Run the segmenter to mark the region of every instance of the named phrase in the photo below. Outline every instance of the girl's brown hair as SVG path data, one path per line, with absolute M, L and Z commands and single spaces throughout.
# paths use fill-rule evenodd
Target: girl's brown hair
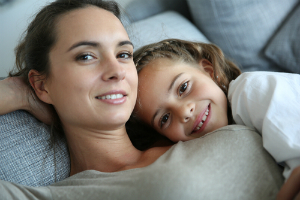
M 217 84 L 223 91 L 227 97 L 228 87 L 230 82 L 238 77 L 241 73 L 241 72 L 237 65 L 225 57 L 221 49 L 213 44 L 202 43 L 186 41 L 177 39 L 167 39 L 160 42 L 147 45 L 137 50 L 134 54 L 134 61 L 136 65 L 137 71 L 139 72 L 152 61 L 158 58 L 168 58 L 172 60 L 182 60 L 187 63 L 198 64 L 201 59 L 206 59 L 211 62 L 214 69 L 214 78 Z

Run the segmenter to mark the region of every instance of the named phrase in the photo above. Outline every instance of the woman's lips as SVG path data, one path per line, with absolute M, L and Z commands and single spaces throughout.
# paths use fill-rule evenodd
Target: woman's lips
M 194 126 L 194 128 L 191 134 L 199 133 L 203 131 L 209 120 L 211 115 L 211 108 L 210 103 L 205 110 L 201 112 L 199 116 L 198 116 Z
M 124 91 L 110 91 L 112 92 L 108 92 L 104 94 L 97 96 L 96 95 L 96 99 L 101 100 L 99 101 L 105 102 L 111 104 L 121 104 L 125 102 L 127 97 L 127 96 Z

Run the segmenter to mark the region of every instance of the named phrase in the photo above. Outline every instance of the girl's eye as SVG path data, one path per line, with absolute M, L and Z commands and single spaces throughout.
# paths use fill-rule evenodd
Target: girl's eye
M 117 58 L 128 59 L 132 58 L 132 53 L 128 52 L 126 53 L 121 53 L 117 55 Z
M 184 92 L 185 92 L 188 86 L 189 81 L 188 83 L 188 81 L 184 83 L 180 86 L 178 92 L 180 97 Z
M 77 57 L 76 58 L 77 61 L 86 61 L 94 59 L 94 55 L 93 57 L 91 54 L 85 54 L 81 55 Z
M 169 113 L 164 115 L 163 115 L 160 121 L 160 127 L 162 128 L 164 124 L 168 121 L 170 114 Z

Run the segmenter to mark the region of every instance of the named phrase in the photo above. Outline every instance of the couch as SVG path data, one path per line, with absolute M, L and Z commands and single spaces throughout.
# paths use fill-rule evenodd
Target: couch
M 147 44 L 169 38 L 177 38 L 216 44 L 224 51 L 225 55 L 238 64 L 242 71 L 275 71 L 300 73 L 300 42 L 299 38 L 300 24 L 300 6 L 298 0 L 266 0 L 262 1 L 242 0 L 141 0 L 116 0 L 122 7 L 122 21 L 136 49 Z M 25 111 L 18 111 L 0 116 L 0 179 L 30 186 L 45 186 L 64 179 L 69 175 L 70 166 L 67 148 L 64 141 L 60 141 L 54 149 L 50 147 L 49 138 L 50 128 L 37 120 Z

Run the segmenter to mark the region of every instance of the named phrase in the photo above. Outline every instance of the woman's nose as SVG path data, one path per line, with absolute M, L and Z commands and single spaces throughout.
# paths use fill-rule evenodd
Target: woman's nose
M 126 71 L 124 67 L 121 63 L 119 63 L 117 59 L 107 59 L 105 62 L 104 73 L 102 74 L 102 78 L 104 81 L 108 81 L 112 80 L 119 81 L 124 79 L 126 74 Z
M 191 117 L 192 117 L 195 110 L 195 104 L 193 103 L 189 103 L 185 105 L 178 105 L 178 110 L 179 110 L 178 114 L 179 114 L 180 121 L 184 123 L 189 121 Z

